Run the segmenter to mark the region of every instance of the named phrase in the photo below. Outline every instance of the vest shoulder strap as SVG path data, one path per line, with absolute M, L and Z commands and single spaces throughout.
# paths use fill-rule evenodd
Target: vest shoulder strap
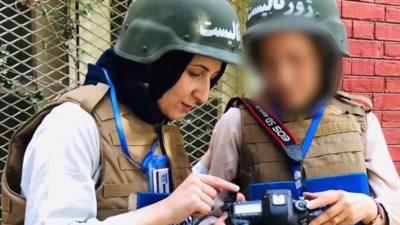
M 371 112 L 373 108 L 373 106 L 372 102 L 368 97 L 360 95 L 356 95 L 348 93 L 343 91 L 338 91 L 335 97 L 335 99 L 336 99 L 344 104 L 353 107 L 345 107 L 345 109 L 352 113 L 352 111 L 348 109 L 354 108 L 356 109 L 356 113 L 354 114 L 359 114 L 360 108 L 364 110 L 364 114 L 367 112 Z
M 96 106 L 103 98 L 107 93 L 109 89 L 110 88 L 106 85 L 102 83 L 98 83 L 97 85 L 92 85 L 82 86 L 71 91 L 61 96 L 59 100 L 62 101 L 71 101 L 79 103 L 82 108 L 89 113 L 91 113 Z

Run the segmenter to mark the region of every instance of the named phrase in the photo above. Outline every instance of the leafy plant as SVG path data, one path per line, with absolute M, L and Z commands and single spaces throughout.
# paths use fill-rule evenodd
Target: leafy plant
M 43 93 L 39 90 L 40 91 L 29 92 L 31 91 L 23 91 L 19 90 L 22 86 L 18 80 L 16 79 L 11 79 L 7 77 L 7 75 L 9 71 L 9 69 L 7 65 L 7 60 L 9 56 L 9 52 L 7 50 L 5 45 L 0 45 L 0 83 L 3 88 L 10 93 L 15 95 L 22 99 L 26 100 L 30 103 L 36 108 L 38 108 L 38 104 L 42 101 L 43 101 L 44 97 Z
M 7 74 L 8 70 L 7 63 L 7 59 L 9 54 L 4 45 L 0 45 L 0 82 L 4 85 L 2 86 L 6 85 L 7 86 L 12 84 L 7 84 L 5 83 L 6 81 L 2 78 Z
M 82 17 L 87 17 L 93 14 L 96 10 L 96 8 L 104 4 L 103 0 L 63 0 L 63 6 L 55 8 L 46 6 L 43 0 L 15 0 L 26 6 L 32 8 L 37 8 L 41 10 L 43 16 L 47 21 L 52 33 L 59 41 L 60 45 L 74 62 L 79 62 L 80 58 L 87 53 L 75 43 L 76 38 L 78 38 L 79 20 Z M 20 83 L 18 78 L 10 78 L 9 73 L 10 68 L 7 64 L 7 60 L 10 54 L 7 50 L 5 45 L 0 45 L 0 86 L 8 93 L 16 96 L 21 99 L 25 99 L 36 108 L 44 99 L 44 95 L 42 91 L 29 91 Z M 42 49 L 46 51 L 48 47 L 48 42 L 44 39 L 40 43 Z

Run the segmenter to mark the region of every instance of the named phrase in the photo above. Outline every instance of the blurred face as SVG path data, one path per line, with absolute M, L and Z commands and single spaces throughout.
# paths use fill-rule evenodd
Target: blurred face
M 322 64 L 318 49 L 312 39 L 306 34 L 299 32 L 281 32 L 273 35 L 262 40 L 259 46 L 259 68 L 264 82 L 268 92 L 280 105 L 285 110 L 302 110 L 309 106 L 320 92 L 322 85 Z
M 171 120 L 182 119 L 184 115 L 193 110 L 196 105 L 206 102 L 209 95 L 211 80 L 219 74 L 222 66 L 222 62 L 214 59 L 202 56 L 194 56 L 192 60 L 187 67 L 176 84 L 163 95 L 161 99 L 158 100 L 158 104 L 161 112 Z

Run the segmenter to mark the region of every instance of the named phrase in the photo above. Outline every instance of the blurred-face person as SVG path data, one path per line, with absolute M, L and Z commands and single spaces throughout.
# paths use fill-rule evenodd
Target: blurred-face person
M 322 69 L 323 65 L 318 47 L 313 40 L 307 34 L 300 32 L 282 32 L 270 36 L 261 40 L 259 46 L 258 67 L 265 86 L 270 97 L 280 106 L 287 111 L 294 111 L 305 110 L 314 103 L 313 102 L 322 91 L 323 71 Z
M 336 0 L 300 0 L 286 1 L 252 0 L 248 11 L 247 30 L 244 36 L 244 44 L 247 55 L 261 81 L 264 89 L 250 99 L 235 98 L 230 101 L 228 109 L 217 124 L 212 136 L 209 150 L 200 162 L 195 168 L 238 184 L 247 196 L 253 200 L 262 200 L 265 191 L 289 190 L 295 199 L 305 198 L 309 200 L 307 208 L 312 210 L 322 208 L 323 212 L 309 223 L 312 225 L 345 225 L 361 223 L 377 225 L 400 224 L 400 181 L 388 150 L 379 121 L 372 111 L 371 101 L 366 97 L 339 92 L 338 87 L 341 77 L 340 65 L 343 57 L 349 55 L 346 33 L 337 8 Z M 223 223 L 226 214 L 218 220 L 218 224 Z
M 181 119 L 199 105 L 207 101 L 210 90 L 224 73 L 227 64 L 238 64 L 240 60 L 240 36 L 238 19 L 232 7 L 224 0 L 167 0 L 137 0 L 132 2 L 121 28 L 121 32 L 115 46 L 103 52 L 96 63 L 89 65 L 84 85 L 64 94 L 60 98 L 46 106 L 35 116 L 20 128 L 11 141 L 8 160 L 2 185 L 2 202 L 8 202 L 8 210 L 2 210 L 2 223 L 11 225 L 78 224 L 158 225 L 181 224 L 189 225 L 193 223 L 192 216 L 202 217 L 212 211 L 216 195 L 222 190 L 238 192 L 239 186 L 210 175 L 191 174 L 190 163 L 185 151 L 183 138 L 178 127 L 169 125 L 169 121 Z M 227 31 L 221 34 L 219 30 Z

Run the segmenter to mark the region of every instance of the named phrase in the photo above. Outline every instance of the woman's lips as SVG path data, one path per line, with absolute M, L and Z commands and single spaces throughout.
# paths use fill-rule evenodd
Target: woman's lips
M 194 108 L 194 106 L 192 106 L 183 102 L 182 101 L 183 109 L 185 112 L 186 113 L 187 113 L 191 112 Z

